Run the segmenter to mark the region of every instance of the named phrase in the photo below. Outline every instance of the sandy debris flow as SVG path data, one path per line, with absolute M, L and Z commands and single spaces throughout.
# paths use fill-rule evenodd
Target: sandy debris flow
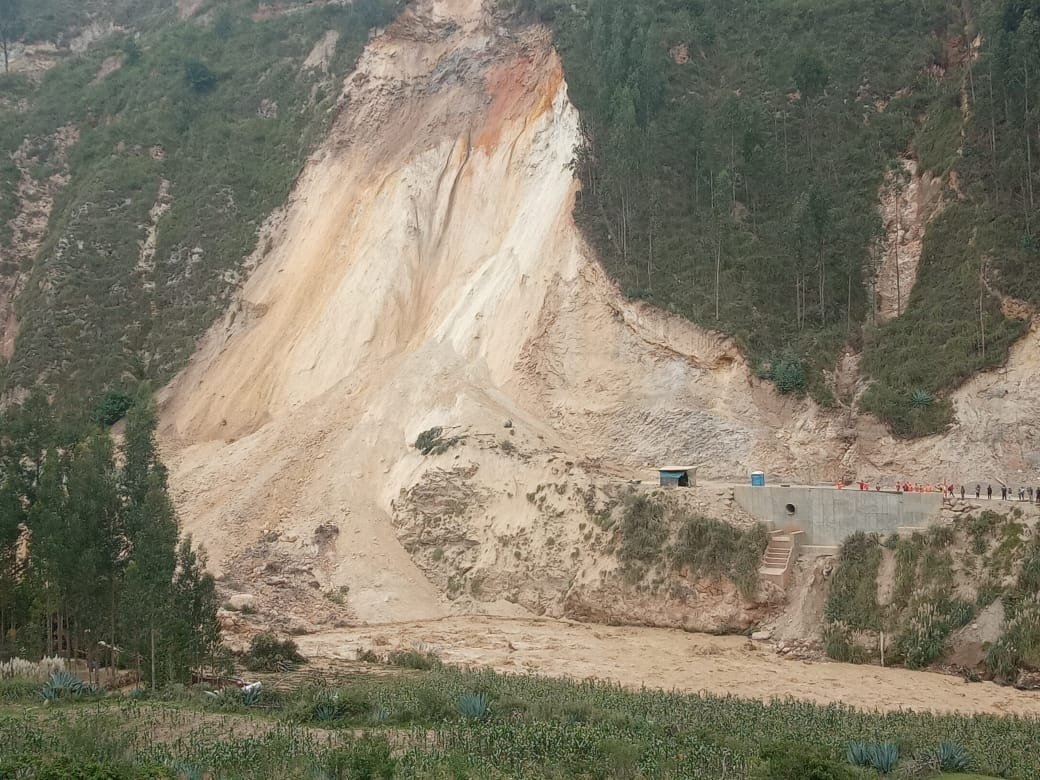
M 606 626 L 542 619 L 507 619 L 467 616 L 439 620 L 361 627 L 301 637 L 297 640 L 302 652 L 311 657 L 354 658 L 359 649 L 370 648 L 378 652 L 420 645 L 435 650 L 446 663 L 483 666 L 510 673 L 531 673 L 578 679 L 593 678 L 621 683 L 626 686 L 739 696 L 766 700 L 791 697 L 823 704 L 842 703 L 861 708 L 1040 716 L 1040 695 L 986 682 L 970 683 L 957 677 L 893 668 L 781 659 L 766 645 L 742 637 L 693 634 L 677 630 Z

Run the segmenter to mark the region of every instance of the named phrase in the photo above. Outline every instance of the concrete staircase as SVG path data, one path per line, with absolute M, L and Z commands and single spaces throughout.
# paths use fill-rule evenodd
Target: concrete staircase
M 797 557 L 799 538 L 804 532 L 793 530 L 772 531 L 759 570 L 760 576 L 764 579 L 772 582 L 783 589 L 787 587 L 792 566 Z

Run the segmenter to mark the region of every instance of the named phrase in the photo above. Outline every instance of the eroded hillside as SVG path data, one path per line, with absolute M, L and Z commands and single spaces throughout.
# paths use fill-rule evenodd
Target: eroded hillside
M 285 208 L 269 222 L 270 242 L 227 317 L 210 331 L 189 367 L 165 393 L 164 442 L 185 528 L 206 545 L 227 586 L 257 593 L 259 608 L 307 628 L 355 618 L 375 622 L 424 619 L 459 611 L 554 615 L 699 628 L 747 624 L 762 613 L 729 585 L 715 592 L 677 574 L 653 598 L 624 580 L 605 513 L 624 498 L 625 484 L 666 461 L 699 464 L 702 479 L 743 479 L 752 467 L 810 482 L 853 474 L 868 478 L 987 479 L 1038 465 L 1040 431 L 1027 424 L 1040 410 L 1030 383 L 1040 357 L 1035 330 L 1015 346 L 1007 369 L 972 379 L 953 395 L 959 422 L 948 435 L 904 444 L 877 423 L 778 394 L 754 376 L 735 344 L 640 302 L 627 301 L 604 274 L 571 217 L 578 185 L 570 168 L 580 139 L 579 120 L 546 28 L 506 26 L 478 0 L 421 0 L 372 41 L 345 87 L 331 134 L 307 164 Z M 691 511 L 741 523 L 723 488 L 703 491 Z M 424 455 L 413 446 L 421 434 L 439 426 L 445 446 Z

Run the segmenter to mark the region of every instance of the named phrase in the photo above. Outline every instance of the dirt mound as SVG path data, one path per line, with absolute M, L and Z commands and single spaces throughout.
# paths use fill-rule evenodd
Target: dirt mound
M 955 632 L 950 638 L 951 651 L 944 661 L 950 666 L 971 669 L 980 668 L 984 664 L 988 647 L 999 639 L 1004 631 L 1005 612 L 1002 602 L 998 599 L 981 611 L 972 622 Z

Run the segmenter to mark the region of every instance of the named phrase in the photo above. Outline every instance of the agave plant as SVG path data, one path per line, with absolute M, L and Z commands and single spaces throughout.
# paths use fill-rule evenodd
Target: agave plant
M 312 719 L 318 722 L 332 722 L 340 719 L 340 712 L 336 703 L 329 701 L 315 703 L 312 712 Z
M 870 745 L 868 752 L 870 761 L 869 765 L 883 775 L 891 773 L 897 766 L 899 759 L 899 752 L 896 743 L 886 742 L 888 743 L 877 743 Z
M 370 719 L 373 723 L 380 724 L 384 724 L 390 721 L 392 714 L 391 710 L 384 706 L 377 706 L 372 711 L 370 715 Z
M 321 690 L 316 698 L 311 711 L 311 716 L 313 720 L 320 722 L 330 722 L 340 720 L 344 715 L 344 709 L 337 693 L 333 691 L 325 690 Z
M 931 405 L 934 399 L 932 395 L 923 389 L 916 389 L 911 394 L 911 402 L 914 407 L 926 407 Z
M 893 771 L 898 763 L 899 757 L 898 747 L 893 743 L 852 742 L 847 745 L 846 753 L 847 761 L 855 766 L 872 767 L 881 774 L 887 774 Z
M 262 688 L 258 682 L 253 684 L 248 685 L 241 689 L 240 693 L 242 704 L 248 707 L 258 706 L 262 700 Z
M 472 719 L 482 719 L 486 718 L 490 711 L 490 700 L 486 693 L 466 693 L 459 698 L 458 705 L 458 711 L 464 717 Z
M 948 772 L 962 772 L 971 769 L 971 756 L 961 746 L 947 741 L 941 741 L 936 749 L 932 753 L 936 767 L 941 771 Z
M 53 701 L 64 698 L 75 698 L 94 690 L 75 675 L 65 670 L 60 670 L 52 673 L 41 689 L 41 695 L 45 701 Z
M 851 742 L 847 745 L 846 756 L 848 763 L 857 766 L 866 767 L 870 766 L 869 753 L 870 744 L 862 742 Z

